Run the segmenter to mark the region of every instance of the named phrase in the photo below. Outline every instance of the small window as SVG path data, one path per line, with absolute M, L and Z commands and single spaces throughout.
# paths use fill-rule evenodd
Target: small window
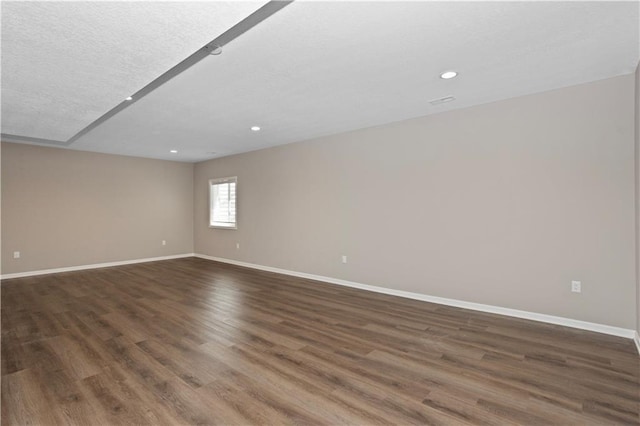
M 210 227 L 217 227 L 231 229 L 237 229 L 236 214 L 236 191 L 237 177 L 227 177 L 229 178 L 210 179 L 209 184 L 210 208 Z

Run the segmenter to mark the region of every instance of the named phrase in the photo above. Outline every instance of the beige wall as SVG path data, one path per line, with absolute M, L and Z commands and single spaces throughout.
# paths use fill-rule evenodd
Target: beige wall
M 210 255 L 431 295 L 489 304 L 629 328 L 640 328 L 640 270 L 634 239 L 640 236 L 634 197 L 640 198 L 640 181 L 634 177 L 634 123 L 640 125 L 640 107 L 634 108 L 634 87 L 640 86 L 640 70 L 632 75 L 407 121 L 200 163 L 189 164 L 2 143 L 2 274 L 194 252 Z M 212 177 L 239 176 L 239 227 L 238 231 L 207 228 L 207 180 Z M 572 279 L 582 280 L 583 294 L 571 294 L 569 284 Z M 12 251 L 21 251 L 22 259 L 13 260 Z M 341 264 L 340 255 L 348 255 L 348 264 Z
M 636 184 L 636 269 L 636 295 L 637 299 L 636 320 L 636 329 L 640 335 L 640 63 L 639 63 L 635 73 L 635 150 Z
M 193 252 L 193 165 L 189 164 L 7 143 L 2 144 L 2 274 L 187 253 Z M 16 260 L 12 257 L 13 251 L 21 251 L 21 258 Z M 168 241 L 166 246 L 161 245 L 162 240 Z
M 195 165 L 195 252 L 203 254 L 354 281 L 367 284 L 566 317 L 627 328 L 636 328 L 634 229 L 634 75 L 627 75 L 602 81 L 294 144 L 209 161 Z M 239 230 L 208 229 L 207 225 L 207 179 L 238 175 Z M 575 295 L 570 292 L 570 280 L 582 280 L 583 292 Z M 348 264 L 341 264 L 340 255 L 348 255 Z

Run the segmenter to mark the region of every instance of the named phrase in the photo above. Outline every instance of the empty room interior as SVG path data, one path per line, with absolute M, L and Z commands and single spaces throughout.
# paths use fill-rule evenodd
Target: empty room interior
M 1 419 L 3 425 L 251 425 L 255 424 L 640 425 L 640 2 L 310 1 L 126 2 L 1 1 Z

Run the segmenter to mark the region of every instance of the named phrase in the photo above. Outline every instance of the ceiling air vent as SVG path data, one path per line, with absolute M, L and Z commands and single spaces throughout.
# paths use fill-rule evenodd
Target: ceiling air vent
M 437 105 L 453 101 L 455 100 L 455 97 L 451 96 L 446 96 L 448 97 L 445 97 L 429 101 L 430 104 L 433 105 Z

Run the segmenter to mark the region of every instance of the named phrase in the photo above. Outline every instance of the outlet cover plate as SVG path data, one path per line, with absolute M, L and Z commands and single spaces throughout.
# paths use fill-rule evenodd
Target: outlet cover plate
M 579 281 L 572 281 L 571 284 L 571 291 L 577 293 L 581 293 L 581 282 Z

